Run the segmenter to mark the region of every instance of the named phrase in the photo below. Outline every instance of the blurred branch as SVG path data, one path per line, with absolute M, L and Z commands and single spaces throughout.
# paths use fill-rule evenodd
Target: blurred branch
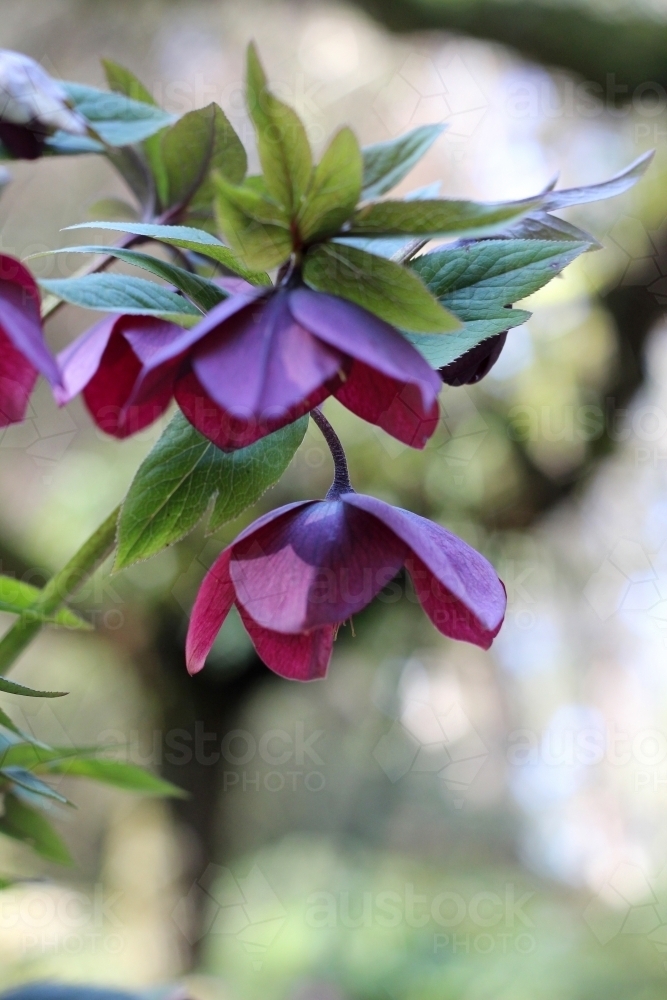
M 459 33 L 509 46 L 527 58 L 544 65 L 561 67 L 601 86 L 609 99 L 621 104 L 640 85 L 650 81 L 667 88 L 667 23 L 649 17 L 641 18 L 635 12 L 623 18 L 606 18 L 591 7 L 535 3 L 530 0 L 354 0 L 357 4 L 390 29 L 397 32 L 440 30 Z M 615 85 L 624 89 L 613 91 Z

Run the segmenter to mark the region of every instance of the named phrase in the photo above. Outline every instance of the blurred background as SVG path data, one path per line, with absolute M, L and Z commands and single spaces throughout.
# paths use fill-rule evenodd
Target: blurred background
M 327 490 L 331 473 L 328 455 L 312 426 L 286 477 L 245 517 L 209 538 L 201 528 L 179 545 L 115 578 L 104 572 L 80 592 L 80 605 L 98 627 L 94 635 L 43 634 L 12 673 L 18 681 L 72 692 L 57 703 L 6 698 L 11 713 L 40 738 L 60 744 L 102 742 L 186 788 L 190 798 L 173 806 L 79 783 L 71 792 L 80 808 L 56 818 L 77 862 L 70 871 L 42 865 L 18 844 L 0 842 L 0 870 L 34 877 L 0 894 L 0 988 L 42 977 L 154 991 L 180 981 L 195 1000 L 658 1000 L 667 986 L 667 324 L 667 3 L 610 0 L 544 5 L 526 0 L 364 0 L 357 5 L 313 0 L 114 0 L 0 0 L 0 45 L 29 53 L 56 76 L 102 86 L 101 55 L 128 65 L 168 110 L 180 113 L 216 100 L 250 143 L 242 99 L 242 59 L 247 40 L 256 39 L 273 84 L 303 115 L 316 150 L 339 123 L 349 122 L 364 143 L 387 139 L 421 123 L 446 121 L 450 127 L 401 189 L 440 180 L 442 194 L 495 200 L 531 195 L 558 174 L 566 186 L 605 179 L 651 146 L 658 150 L 648 176 L 629 194 L 570 214 L 604 243 L 526 303 L 534 318 L 510 334 L 499 363 L 479 386 L 443 389 L 441 427 L 422 454 L 411 451 L 330 401 L 324 408 L 345 441 L 356 487 L 441 521 L 490 556 L 509 590 L 509 616 L 491 652 L 449 642 L 435 632 L 417 604 L 390 588 L 339 637 L 328 680 L 305 687 L 274 678 L 257 660 L 237 618 L 226 622 L 205 673 L 188 680 L 182 660 L 187 614 L 206 566 L 242 525 L 264 510 Z M 38 582 L 62 563 L 119 501 L 161 427 L 122 443 L 100 436 L 78 403 L 58 412 L 42 385 L 26 422 L 0 435 L 0 568 Z M 21 257 L 74 242 L 62 227 L 111 213 L 99 200 L 127 196 L 105 161 L 83 158 L 11 164 L 12 181 L 0 200 L 1 250 Z M 51 346 L 61 348 L 96 317 L 68 307 L 48 326 Z M 40 275 L 68 273 L 81 263 L 66 256 L 33 263 Z

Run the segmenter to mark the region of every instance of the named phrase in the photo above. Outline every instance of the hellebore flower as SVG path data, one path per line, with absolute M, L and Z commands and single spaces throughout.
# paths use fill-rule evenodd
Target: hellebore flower
M 171 390 L 187 419 L 217 446 L 226 450 L 243 447 L 305 414 L 333 393 L 348 409 L 413 447 L 422 448 L 437 426 L 440 378 L 417 351 L 395 328 L 352 302 L 299 285 L 268 290 L 249 286 L 218 305 L 199 323 L 159 351 L 145 365 L 129 403 L 143 405 Z
M 39 64 L 24 54 L 8 50 L 0 50 L 0 140 L 13 157 L 27 159 L 35 159 L 43 155 L 45 138 L 58 129 L 77 135 L 86 135 L 87 123 L 79 113 L 71 108 L 66 92 L 62 85 L 49 76 Z
M 488 648 L 503 622 L 506 600 L 504 588 L 489 562 L 466 543 L 442 527 L 418 515 L 351 490 L 341 446 L 333 436 L 338 447 L 336 479 L 325 500 L 292 503 L 263 516 L 247 528 L 220 555 L 204 579 L 193 608 L 186 644 L 187 665 L 191 675 L 201 670 L 217 634 L 234 603 L 256 649 L 268 667 L 283 677 L 302 681 L 325 677 L 338 625 L 362 609 L 405 567 L 410 575 L 419 601 L 436 628 L 446 636 Z M 313 415 L 321 427 L 325 420 L 316 410 Z
M 104 319 L 78 338 L 57 356 L 62 375 L 62 387 L 54 392 L 60 405 L 64 405 L 81 392 L 87 407 L 96 424 L 105 432 L 122 439 L 142 429 L 160 417 L 170 404 L 172 396 L 171 386 L 164 386 L 142 405 L 127 405 L 143 366 L 160 350 L 183 334 L 183 329 L 172 323 L 148 316 L 114 315 Z
M 476 383 L 486 376 L 496 363 L 503 349 L 507 336 L 508 331 L 504 331 L 483 341 L 447 365 L 439 369 L 439 373 L 444 383 L 453 386 Z
M 17 260 L 0 254 L 0 427 L 24 420 L 29 400 L 39 373 L 43 374 L 55 389 L 60 385 L 60 374 L 55 360 L 44 342 L 40 312 L 40 292 L 30 272 Z

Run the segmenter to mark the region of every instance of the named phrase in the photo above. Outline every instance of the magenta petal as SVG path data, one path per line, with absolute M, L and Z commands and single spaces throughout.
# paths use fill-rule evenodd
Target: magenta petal
M 422 561 L 413 556 L 406 559 L 406 567 L 412 579 L 415 591 L 424 610 L 436 628 L 443 634 L 456 640 L 469 642 L 485 649 L 489 648 L 502 625 L 502 616 L 494 628 L 490 630 L 486 629 L 475 615 L 463 602 L 456 598 L 452 594 L 426 566 Z
M 224 550 L 207 573 L 199 591 L 192 610 L 186 641 L 186 660 L 188 672 L 192 675 L 198 672 L 204 667 L 206 659 L 218 633 L 234 602 L 235 595 L 233 586 L 229 576 L 229 564 L 231 549 Z
M 192 372 L 188 372 L 176 381 L 174 396 L 183 413 L 196 429 L 220 448 L 228 451 L 246 447 L 254 442 L 304 415 L 330 395 L 332 389 L 337 388 L 338 380 L 319 387 L 309 396 L 299 401 L 297 405 L 275 417 L 263 419 L 242 419 L 223 410 L 208 394 Z
M 382 522 L 402 540 L 435 578 L 461 605 L 460 620 L 465 618 L 464 608 L 474 617 L 483 631 L 495 635 L 502 623 L 506 606 L 506 594 L 503 586 L 491 564 L 479 553 L 461 539 L 440 526 L 411 512 L 391 506 L 375 498 L 354 493 L 343 495 L 343 502 L 373 515 Z M 469 641 L 467 627 L 462 627 L 461 634 L 451 633 L 452 637 Z
M 287 306 L 287 295 L 283 291 L 229 318 L 194 349 L 192 355 L 192 368 L 198 380 L 210 396 L 220 407 L 241 420 L 268 424 L 278 421 L 338 374 L 344 364 L 344 358 L 339 352 L 326 346 L 294 320 Z
M 331 656 L 335 632 L 334 626 L 325 626 L 306 633 L 288 635 L 269 630 L 257 624 L 240 606 L 239 611 L 244 625 L 259 656 L 268 668 L 283 678 L 305 682 L 325 677 Z
M 433 405 L 441 388 L 439 376 L 412 345 L 396 329 L 363 308 L 341 298 L 300 287 L 289 292 L 289 308 L 295 319 L 319 338 L 345 354 L 402 383 L 412 383 L 419 388 L 425 409 Z
M 339 501 L 320 501 L 265 525 L 233 543 L 229 570 L 239 602 L 259 625 L 282 633 L 298 633 L 326 624 L 337 624 L 364 608 L 401 569 L 408 551 L 408 547 L 378 520 Z
M 49 350 L 44 340 L 40 312 L 40 297 L 38 288 L 30 272 L 18 261 L 6 255 L 0 255 L 0 329 L 15 348 L 54 386 L 60 385 L 61 376 L 55 359 Z
M 0 427 L 4 427 L 10 424 L 22 421 L 25 417 L 30 395 L 34 387 L 38 374 L 36 369 L 14 345 L 0 327 Z
M 436 400 L 424 406 L 421 392 L 415 384 L 391 379 L 359 361 L 355 361 L 345 383 L 334 394 L 339 401 L 358 416 L 381 428 L 410 447 L 423 448 L 437 427 L 439 416 L 439 408 Z
M 95 373 L 85 386 L 83 393 L 86 404 L 97 425 L 105 432 L 119 438 L 125 438 L 149 425 L 161 416 L 170 404 L 173 393 L 173 377 L 171 383 L 164 379 L 153 395 L 144 399 L 141 404 L 132 404 L 131 400 L 136 383 L 142 368 L 142 359 L 149 358 L 177 336 L 181 330 L 173 324 L 152 317 L 136 316 L 123 316 L 115 320 Z M 87 360 L 92 365 L 93 349 Z M 101 343 L 103 329 L 98 335 Z

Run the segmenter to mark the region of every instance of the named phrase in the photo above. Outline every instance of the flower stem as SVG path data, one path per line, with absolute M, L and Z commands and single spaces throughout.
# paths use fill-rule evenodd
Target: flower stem
M 57 611 L 61 604 L 74 594 L 78 589 L 94 572 L 114 549 L 116 540 L 116 530 L 120 507 L 117 507 L 77 552 L 61 571 L 49 580 L 41 592 L 39 598 L 28 611 L 34 613 L 25 619 L 19 618 L 0 641 L 0 675 L 4 675 L 23 651 L 40 631 L 43 623 L 34 617 L 35 612 L 45 616 L 51 615 Z
M 344 450 L 341 442 L 329 421 L 324 416 L 318 407 L 311 411 L 310 415 L 322 433 L 330 450 L 334 464 L 334 479 L 325 499 L 336 499 L 344 493 L 354 492 L 350 482 L 347 462 Z

